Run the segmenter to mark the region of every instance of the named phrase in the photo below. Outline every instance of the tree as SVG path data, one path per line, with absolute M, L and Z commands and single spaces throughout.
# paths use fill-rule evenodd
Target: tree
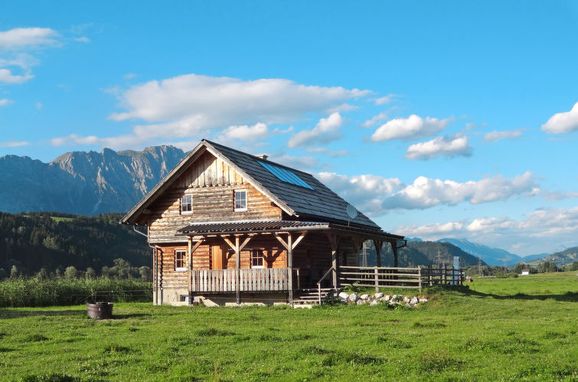
M 18 269 L 16 265 L 12 265 L 10 272 L 10 278 L 15 279 L 13 278 L 18 278 L 20 274 Z
M 92 267 L 88 267 L 87 269 L 86 267 L 85 277 L 89 279 L 95 278 L 96 276 L 96 272 Z
M 36 278 L 40 280 L 44 280 L 49 278 L 49 275 L 46 269 L 46 268 L 42 267 L 36 275 Z
M 555 262 L 551 261 L 543 261 L 545 262 L 541 262 L 538 266 L 538 272 L 542 273 L 551 272 L 557 272 L 558 270 L 558 268 Z
M 72 266 L 67 266 L 64 272 L 64 277 L 68 279 L 73 279 L 77 277 L 78 273 L 76 267 Z
M 140 277 L 143 281 L 151 281 L 152 279 L 152 272 L 150 267 L 146 266 L 140 266 L 142 267 L 138 268 Z

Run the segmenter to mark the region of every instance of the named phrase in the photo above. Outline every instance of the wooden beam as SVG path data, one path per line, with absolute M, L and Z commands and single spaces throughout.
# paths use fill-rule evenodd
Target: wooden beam
M 337 271 L 338 265 L 338 239 L 336 234 L 332 232 L 328 232 L 326 233 L 331 249 L 331 257 L 332 271 L 333 269 L 332 276 L 332 281 L 334 289 L 339 289 L 339 280 Z
M 293 248 L 294 248 L 291 234 L 288 234 L 287 247 L 288 259 L 287 257 L 288 273 L 288 284 L 289 294 L 288 296 L 289 304 L 293 305 L 293 269 L 292 271 L 293 265 Z
M 240 250 L 240 240 L 239 236 L 235 236 L 235 245 L 234 249 L 236 254 L 236 283 L 235 287 L 236 293 L 236 304 L 240 304 L 241 300 L 240 295 L 240 255 L 241 257 Z
M 292 245 L 292 249 L 295 249 L 300 242 L 305 238 L 306 234 L 306 232 L 302 232 L 298 238 L 294 241 Z
M 229 245 L 230 249 L 231 248 L 234 252 L 236 248 L 235 245 L 236 244 L 234 244 L 225 236 L 221 236 L 227 245 Z
M 283 247 L 287 250 L 289 249 L 289 244 L 283 240 L 283 239 L 277 232 L 274 237 L 281 243 Z
M 248 236 L 243 242 L 240 246 L 239 249 L 239 251 L 242 251 L 245 246 L 249 243 L 252 238 L 252 236 Z
M 381 251 L 383 243 L 383 241 L 381 240 L 374 239 L 373 241 L 376 251 L 376 266 L 381 267 L 382 263 L 381 262 Z
M 398 267 L 399 265 L 398 253 L 399 249 L 396 242 L 390 242 L 392 248 L 394 259 L 394 267 Z

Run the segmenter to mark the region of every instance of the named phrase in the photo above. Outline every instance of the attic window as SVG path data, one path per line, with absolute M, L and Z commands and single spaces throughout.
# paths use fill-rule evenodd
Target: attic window
M 181 214 L 192 214 L 192 195 L 188 194 L 182 196 L 181 201 Z
M 268 163 L 260 161 L 258 163 L 278 179 L 284 182 L 291 184 L 308 189 L 313 190 L 313 187 L 311 186 L 290 170 L 285 168 Z
M 234 211 L 236 212 L 240 212 L 247 211 L 247 191 L 245 190 L 235 190 L 234 193 Z

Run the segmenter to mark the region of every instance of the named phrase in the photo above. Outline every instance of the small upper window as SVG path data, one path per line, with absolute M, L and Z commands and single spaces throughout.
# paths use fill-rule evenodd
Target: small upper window
M 178 271 L 186 271 L 186 260 L 185 262 L 186 256 L 186 251 L 184 250 L 176 250 L 175 253 L 175 270 Z
M 264 260 L 263 251 L 259 250 L 252 250 L 251 253 L 251 268 L 264 268 Z
M 245 190 L 235 190 L 234 195 L 234 211 L 247 211 L 247 191 Z
M 181 201 L 181 213 L 184 214 L 191 214 L 192 212 L 192 199 L 193 201 L 192 195 L 188 194 L 182 196 Z

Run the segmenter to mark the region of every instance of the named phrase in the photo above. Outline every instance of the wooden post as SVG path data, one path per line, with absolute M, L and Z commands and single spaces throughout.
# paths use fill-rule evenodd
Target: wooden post
M 391 242 L 392 249 L 394 258 L 394 267 L 399 267 L 398 254 L 399 248 L 398 250 L 397 243 L 395 242 Z
M 292 271 L 293 263 L 293 242 L 291 233 L 289 232 L 287 242 L 287 256 L 288 278 L 288 296 L 289 304 L 293 305 L 293 275 Z
M 163 271 L 163 251 L 161 248 L 160 253 L 160 255 L 159 272 L 158 271 L 159 277 L 158 277 L 160 296 L 160 301 L 159 305 L 163 305 Z
M 239 236 L 235 236 L 235 242 L 236 264 L 236 284 L 235 288 L 236 294 L 236 304 L 240 304 L 241 300 L 240 295 L 240 256 L 241 256 L 240 252 L 240 247 Z
M 418 270 L 419 284 L 419 290 L 421 294 L 422 288 L 422 277 L 421 266 L 418 266 Z
M 152 274 L 153 280 L 153 305 L 158 305 L 158 272 L 157 265 L 158 267 L 157 254 L 157 250 L 154 246 L 152 249 L 153 260 L 152 267 L 153 276 Z
M 338 270 L 338 258 L 337 254 L 338 250 L 338 240 L 336 235 L 332 232 L 328 232 L 327 235 L 331 249 L 332 279 L 333 286 L 336 291 L 339 287 Z
M 374 245 L 376 250 L 376 265 L 379 267 L 381 267 L 382 263 L 381 262 L 381 250 L 383 242 L 380 240 L 373 240 Z
M 374 267 L 374 275 L 375 291 L 376 293 L 379 292 L 379 288 L 378 267 Z
M 432 275 L 433 269 L 431 264 L 429 265 L 428 266 L 428 282 L 429 286 L 432 286 Z
M 188 304 L 191 305 L 192 303 L 193 290 L 192 281 L 192 250 L 193 252 L 192 238 L 190 235 L 188 238 L 188 248 L 187 253 L 188 271 L 189 275 L 188 280 Z

